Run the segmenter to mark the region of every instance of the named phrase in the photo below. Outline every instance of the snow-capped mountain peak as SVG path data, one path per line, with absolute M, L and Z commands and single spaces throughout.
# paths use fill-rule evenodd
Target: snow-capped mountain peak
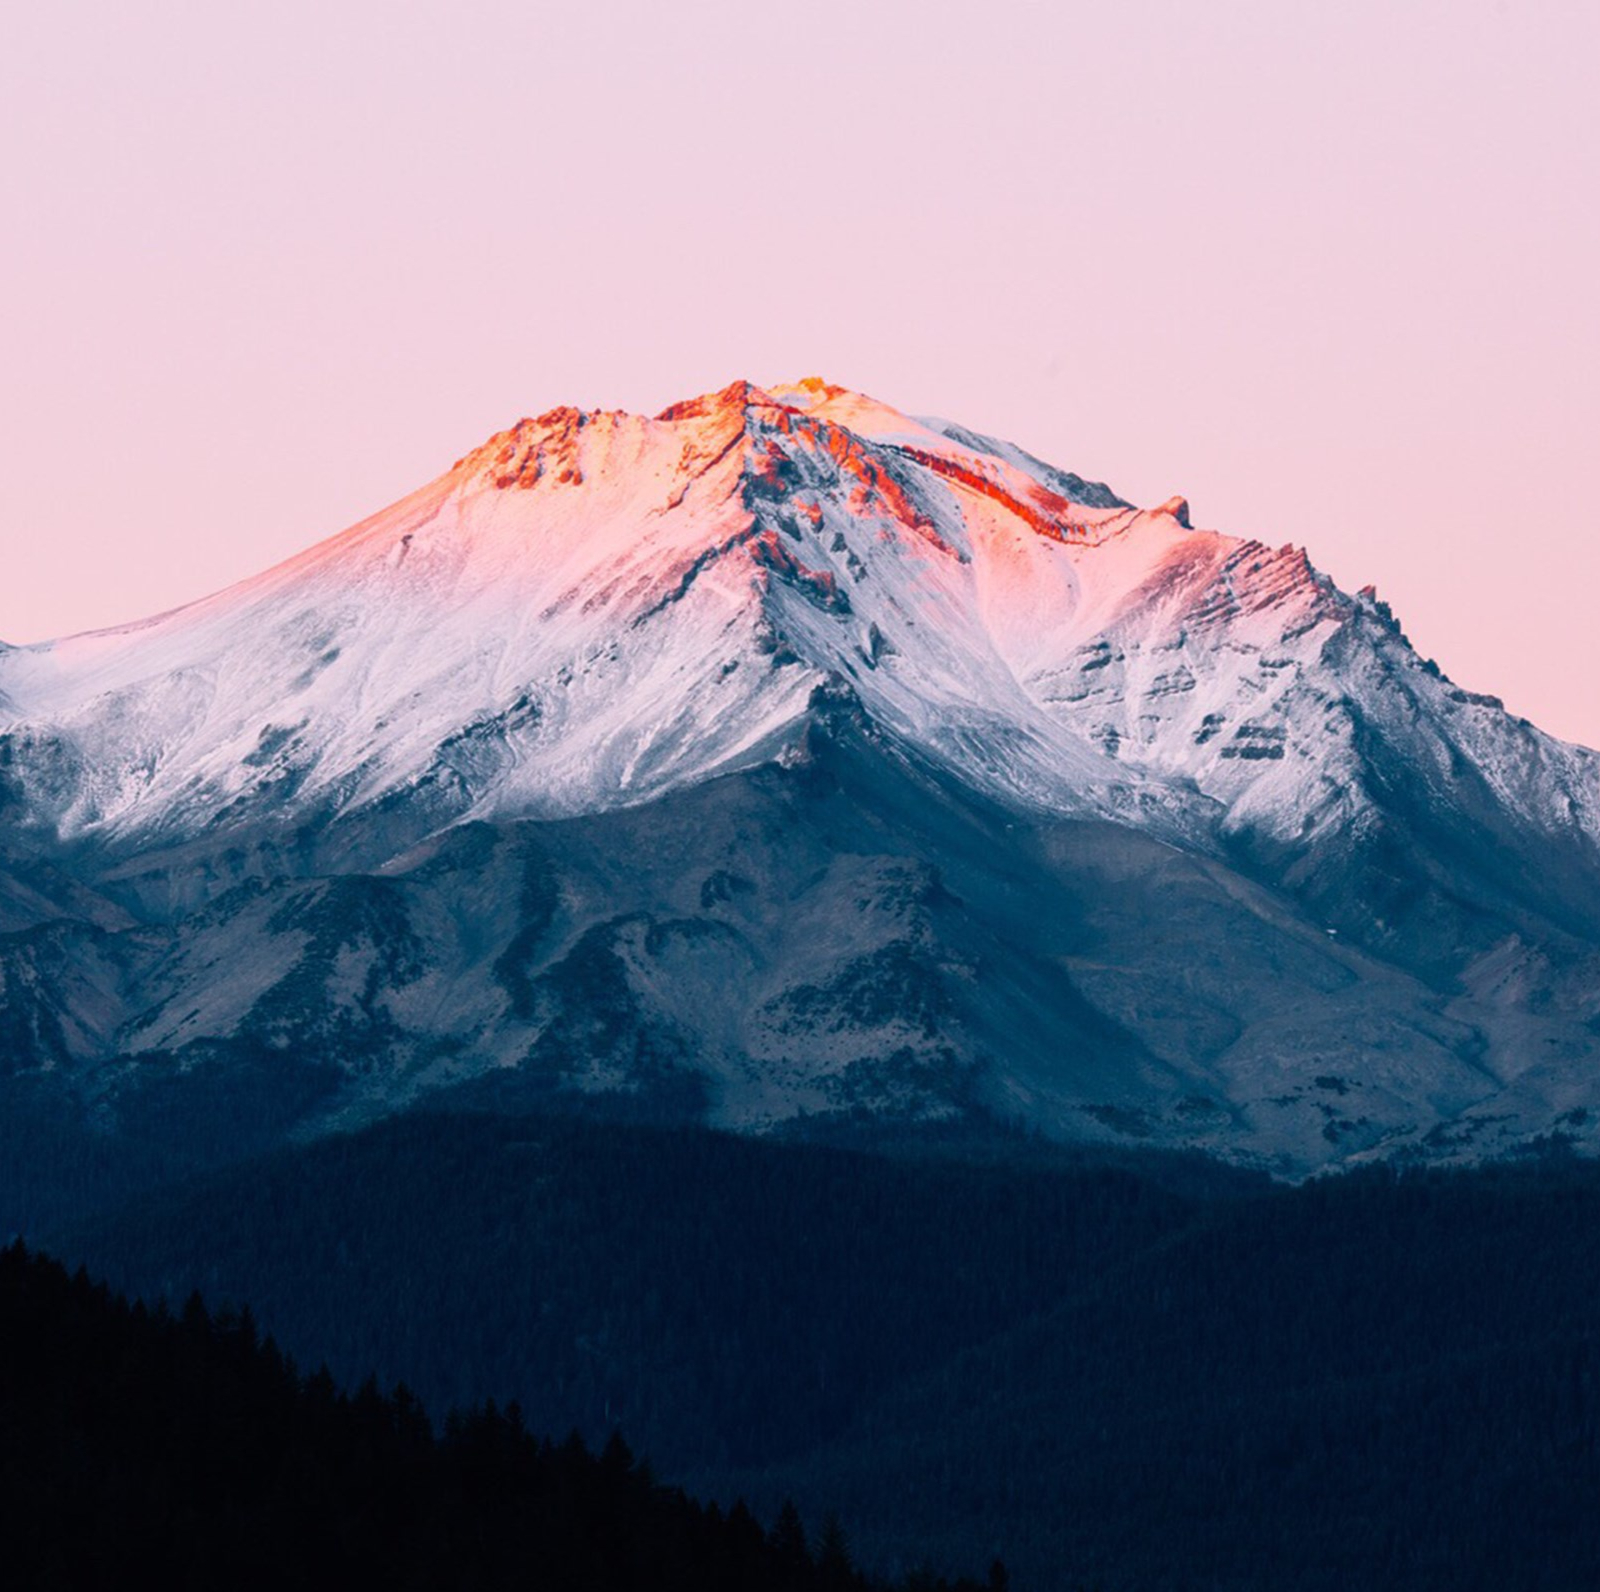
M 799 730 L 818 686 L 843 681 L 873 722 L 994 794 L 1048 811 L 1126 815 L 1177 829 L 1242 824 L 1288 835 L 1346 809 L 1361 781 L 1347 690 L 1330 659 L 1378 671 L 1385 687 L 1358 710 L 1362 724 L 1409 716 L 1431 762 L 1456 755 L 1458 720 L 1486 711 L 1425 670 L 1367 601 L 1340 595 L 1296 547 L 1272 549 L 1192 528 L 1182 497 L 1141 513 L 1105 489 L 950 423 L 918 421 L 861 394 L 812 378 L 768 391 L 743 381 L 648 416 L 560 407 L 497 434 L 409 498 L 263 575 L 149 622 L 7 653 L 0 661 L 0 708 L 10 735 L 53 749 L 28 789 L 32 812 L 64 833 L 173 833 L 311 804 L 326 819 L 411 790 L 440 818 L 603 809 L 776 754 Z M 1525 814 L 1551 815 L 1550 768 L 1564 791 L 1593 776 L 1583 757 L 1492 717 L 1474 725 L 1504 798 Z M 1593 826 L 1592 802 L 1572 822 Z
M 333 1115 L 389 1109 L 414 1093 L 510 1067 L 584 1088 L 651 1088 L 659 1067 L 688 1068 L 723 1121 L 751 1124 L 829 1106 L 944 1112 L 972 1099 L 1060 1131 L 1211 1144 L 1299 1165 L 1402 1145 L 1430 1152 L 1572 1130 L 1600 1100 L 1589 1071 L 1600 1014 L 1600 757 L 1547 737 L 1418 657 L 1375 592 L 1342 593 L 1296 545 L 1272 547 L 1195 527 L 1181 496 L 1148 511 L 1008 443 L 811 378 L 765 389 L 741 381 L 650 416 L 559 407 L 496 434 L 410 496 L 283 564 L 184 608 L 115 629 L 0 653 L 0 1020 L 39 1067 L 222 1044 L 311 1047 L 351 1081 Z

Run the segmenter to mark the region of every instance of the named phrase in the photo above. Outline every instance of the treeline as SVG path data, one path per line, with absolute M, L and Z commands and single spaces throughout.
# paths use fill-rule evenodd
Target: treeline
M 1130 1173 L 1104 1168 L 1020 1174 L 1005 1166 L 892 1159 L 812 1145 L 784 1145 L 693 1128 L 663 1129 L 562 1117 L 418 1114 L 283 1153 L 120 1208 L 102 1220 L 41 1235 L 47 1246 L 133 1292 L 180 1301 L 194 1288 L 223 1303 L 249 1302 L 298 1355 L 327 1361 L 341 1379 L 407 1380 L 436 1409 L 517 1398 L 539 1426 L 601 1441 L 616 1424 L 674 1475 L 766 1466 L 836 1439 L 887 1389 L 938 1367 L 1065 1300 L 1098 1272 L 1184 1227 L 1193 1205 Z
M 1026 1592 L 1100 1579 L 1108 1589 L 1334 1592 L 1369 1584 L 1394 1592 L 1594 1588 L 1600 1571 L 1600 1166 L 1561 1158 L 1469 1172 L 1376 1169 L 1293 1188 L 1086 1164 L 893 1158 L 708 1133 L 548 1118 L 417 1116 L 266 1158 L 52 1236 L 52 1247 L 144 1295 L 248 1302 L 294 1352 L 352 1382 L 374 1367 L 386 1386 L 403 1377 L 436 1410 L 489 1397 L 520 1400 L 540 1430 L 580 1429 L 598 1447 L 614 1425 L 698 1496 L 746 1500 L 766 1520 L 792 1495 L 808 1520 L 839 1514 L 864 1565 L 898 1575 L 921 1560 L 970 1568 L 1001 1554 Z
M 865 1412 L 847 1437 L 773 1472 L 772 1483 L 801 1497 L 849 1497 L 874 1529 L 947 1549 L 1002 1524 L 1018 1584 L 1049 1585 L 1052 1564 L 1120 1588 L 1330 1592 L 1371 1585 L 1392 1592 L 1575 1592 L 1600 1585 L 1600 1167 L 1552 1164 L 1462 1172 L 1364 1172 L 1261 1198 L 1208 1205 L 1172 1238 L 1109 1264 L 1059 1304 L 929 1374 L 908 1378 Z M 726 1483 L 760 1499 L 748 1475 L 731 1473 Z
M 0 1532 L 8 1584 L 35 1590 L 148 1585 L 195 1589 L 378 1586 L 401 1589 L 583 1588 L 585 1592 L 891 1592 L 855 1568 L 843 1530 L 831 1520 L 810 1541 L 792 1504 L 766 1530 L 741 1503 L 725 1512 L 658 1483 L 615 1434 L 597 1455 L 575 1434 L 559 1444 L 531 1435 L 518 1409 L 482 1405 L 434 1430 L 420 1402 L 402 1385 L 386 1396 L 370 1379 L 354 1396 L 340 1391 L 325 1369 L 307 1378 L 245 1312 L 211 1315 L 196 1294 L 175 1314 L 129 1302 L 18 1243 L 0 1253 Z M 919 1573 L 899 1583 L 905 1592 L 1000 1592 L 1007 1575 L 997 1562 L 984 1583 Z

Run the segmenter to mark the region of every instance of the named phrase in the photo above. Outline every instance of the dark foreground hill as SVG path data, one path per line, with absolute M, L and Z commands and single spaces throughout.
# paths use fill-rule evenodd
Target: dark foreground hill
M 1190 1163 L 1095 1164 L 1020 1140 L 987 1157 L 873 1155 L 706 1132 L 545 1117 L 416 1116 L 264 1159 L 51 1235 L 56 1247 L 146 1294 L 246 1302 L 291 1351 L 346 1378 L 405 1379 L 435 1409 L 486 1397 L 520 1400 L 539 1430 L 577 1428 L 598 1444 L 617 1422 L 664 1473 L 726 1503 L 742 1495 L 767 1519 L 790 1494 L 810 1520 L 837 1513 L 864 1563 L 897 1574 L 921 1562 L 980 1566 L 999 1553 L 1028 1592 L 1099 1579 L 1108 1588 L 1323 1592 L 1363 1585 L 1406 1592 L 1593 1587 L 1600 1569 L 1600 1167 L 1559 1157 L 1473 1172 L 1371 1170 L 1289 1189 Z
M 7 1584 L 37 1590 L 158 1584 L 167 1588 L 533 1588 L 668 1592 L 889 1592 L 855 1572 L 839 1529 L 825 1528 L 813 1550 L 791 1508 L 768 1534 L 742 1506 L 724 1514 L 655 1483 L 617 1436 L 595 1456 L 575 1435 L 559 1446 L 530 1437 L 518 1412 L 481 1408 L 434 1435 L 422 1408 L 404 1388 L 385 1398 L 371 1381 L 353 1398 L 338 1392 L 325 1371 L 303 1380 L 271 1341 L 260 1341 L 249 1313 L 213 1318 L 195 1296 L 178 1316 L 134 1305 L 14 1243 L 0 1259 L 0 1506 Z M 923 1578 L 927 1592 L 979 1592 L 978 1583 Z M 989 1584 L 1005 1586 L 997 1565 Z

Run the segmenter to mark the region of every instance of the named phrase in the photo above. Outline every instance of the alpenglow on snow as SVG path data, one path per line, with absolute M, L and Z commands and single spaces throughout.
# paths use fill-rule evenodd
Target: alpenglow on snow
M 1600 757 L 1546 736 L 1420 659 L 1375 594 L 1344 594 L 1302 553 L 1195 528 L 1181 497 L 1148 511 L 1008 445 L 813 379 L 765 391 L 742 382 L 650 417 L 559 408 L 499 434 L 403 501 L 263 575 L 150 621 L 0 653 L 0 1015 L 13 1074 L 75 1091 L 110 1119 L 148 1081 L 240 1077 L 281 1105 L 278 1132 L 315 1130 L 430 1101 L 623 1091 L 657 1108 L 760 1131 L 802 1112 L 1022 1120 L 1058 1137 L 1201 1146 L 1289 1170 L 1375 1155 L 1481 1156 L 1553 1135 L 1586 1142 L 1600 1107 Z

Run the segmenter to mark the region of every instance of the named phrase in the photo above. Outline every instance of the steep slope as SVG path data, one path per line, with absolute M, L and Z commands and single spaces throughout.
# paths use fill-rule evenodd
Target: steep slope
M 1181 498 L 1148 513 L 1014 448 L 813 380 L 767 393 L 743 383 L 648 418 L 560 409 L 501 433 L 412 497 L 257 579 L 141 625 L 0 653 L 0 793 L 8 820 L 0 878 L 0 1022 L 14 1071 L 58 1070 L 107 1120 L 137 1120 L 152 1071 L 185 1079 L 289 1054 L 316 1068 L 316 1087 L 288 1090 L 305 1128 L 380 1113 L 436 1090 L 629 1090 L 671 1109 L 756 1127 L 804 1110 L 1019 1115 L 1053 1132 L 1200 1144 L 1297 1168 L 1363 1152 L 1483 1153 L 1552 1132 L 1586 1135 L 1600 1103 L 1600 761 L 1459 690 L 1416 654 L 1375 596 L 1342 594 L 1302 554 L 1194 529 Z

